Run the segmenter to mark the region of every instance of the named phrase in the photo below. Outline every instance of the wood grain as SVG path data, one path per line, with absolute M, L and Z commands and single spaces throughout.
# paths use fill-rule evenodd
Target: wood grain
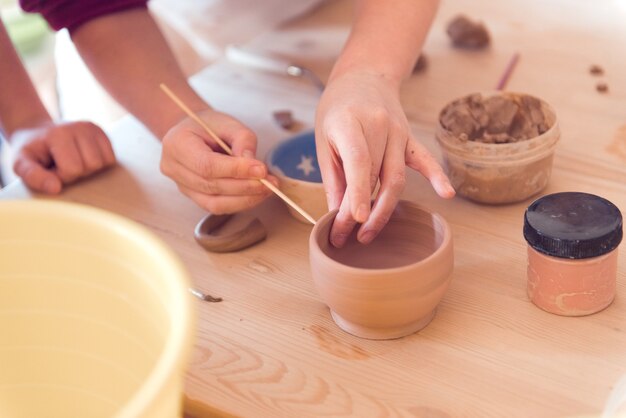
M 248 214 L 260 218 L 269 231 L 266 241 L 234 254 L 208 254 L 193 241 L 193 227 L 206 214 L 178 192 L 174 184 L 158 172 L 159 143 L 131 117 L 109 130 L 120 162 L 119 167 L 69 188 L 59 199 L 86 203 L 120 213 L 147 226 L 173 248 L 191 272 L 195 287 L 223 300 L 217 304 L 197 303 L 200 319 L 195 351 L 187 374 L 186 389 L 190 411 L 199 416 L 292 417 L 344 416 L 367 417 L 531 417 L 600 416 L 613 386 L 626 374 L 626 250 L 619 253 L 617 297 L 608 309 L 589 317 L 565 318 L 536 309 L 526 296 L 526 246 L 522 234 L 523 212 L 531 200 L 503 207 L 480 205 L 458 198 L 447 202 L 437 197 L 423 177 L 410 171 L 404 196 L 442 214 L 452 225 L 456 260 L 452 281 L 432 323 L 418 334 L 394 341 L 361 340 L 338 330 L 313 288 L 308 265 L 309 226 L 292 219 L 283 203 L 274 197 Z M 544 193 L 572 190 L 591 192 L 609 199 L 626 214 L 626 169 L 622 129 L 626 122 L 626 8 L 618 2 L 598 4 L 581 0 L 491 2 L 483 0 L 468 5 L 460 0 L 443 2 L 425 48 L 430 67 L 405 82 L 400 94 L 415 136 L 439 158 L 441 154 L 433 137 L 438 111 L 457 96 L 493 87 L 514 50 L 522 56 L 506 88 L 541 96 L 555 107 L 562 129 L 551 180 Z M 287 134 L 272 121 L 272 110 L 289 108 L 306 127 L 312 126 L 318 94 L 313 87 L 299 80 L 259 73 L 221 61 L 192 78 L 193 86 L 218 109 L 233 115 L 254 129 L 259 138 L 259 157 Z M 350 11 L 347 1 L 330 2 L 314 14 L 256 39 L 249 47 L 282 54 L 314 69 L 324 80 L 347 34 Z M 451 49 L 443 27 L 460 10 L 485 21 L 495 42 L 488 51 L 473 53 Z M 591 64 L 603 65 L 610 92 L 602 96 L 595 91 L 596 79 L 587 72 Z M 0 193 L 2 199 L 34 197 L 18 182 Z

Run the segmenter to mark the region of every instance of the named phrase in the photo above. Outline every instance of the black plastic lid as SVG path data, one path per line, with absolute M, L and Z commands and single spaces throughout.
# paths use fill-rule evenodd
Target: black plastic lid
M 592 194 L 576 192 L 564 192 L 544 196 L 536 200 L 527 208 L 524 218 L 524 237 L 530 246 L 541 253 L 561 258 L 580 259 L 595 257 L 609 253 L 619 245 L 622 239 L 622 216 L 618 208 L 608 200 Z

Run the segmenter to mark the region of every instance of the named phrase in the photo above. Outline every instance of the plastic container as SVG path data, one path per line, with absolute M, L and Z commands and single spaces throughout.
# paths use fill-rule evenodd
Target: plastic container
M 463 140 L 443 127 L 440 118 L 435 135 L 442 149 L 445 170 L 453 186 L 458 194 L 473 201 L 490 204 L 501 204 L 517 202 L 537 194 L 547 186 L 551 175 L 554 152 L 560 135 L 556 114 L 550 105 L 538 98 L 541 103 L 541 107 L 550 128 L 542 134 L 533 138 L 511 143 L 485 143 Z M 502 92 L 481 93 L 485 98 L 497 95 L 507 95 L 530 96 L 525 94 Z
M 532 203 L 525 212 L 524 221 L 524 236 L 528 244 L 528 294 L 532 302 L 543 310 L 556 314 L 567 316 L 579 316 L 593 314 L 609 306 L 615 296 L 618 254 L 618 246 L 622 239 L 622 217 L 618 208 L 606 199 L 591 194 L 575 192 L 564 192 L 545 196 Z
M 52 418 L 84 417 L 95 418 L 164 418 L 181 417 L 182 381 L 188 355 L 192 346 L 194 330 L 193 300 L 188 290 L 188 275 L 174 253 L 145 228 L 129 220 L 102 210 L 76 204 L 37 200 L 0 201 L 0 361 L 0 416 L 15 418 L 47 417 Z
M 435 310 L 448 288 L 454 263 L 452 237 L 448 224 L 441 216 L 407 201 L 400 201 L 386 226 L 372 243 L 366 245 L 358 243 L 353 232 L 343 248 L 335 248 L 329 241 L 329 235 L 337 210 L 332 211 L 322 217 L 315 225 L 310 235 L 309 248 L 311 271 L 315 286 L 323 301 L 329 306 L 333 320 L 343 330 L 356 336 L 371 339 L 390 339 L 402 337 L 418 331 L 428 325 L 435 315 Z
M 314 132 L 310 131 L 289 138 L 279 143 L 271 149 L 266 158 L 269 171 L 279 179 L 281 191 L 288 196 L 316 220 L 328 212 L 328 208 L 320 170 L 317 160 Z M 293 217 L 301 222 L 310 224 L 310 222 L 289 205 L 286 206 Z

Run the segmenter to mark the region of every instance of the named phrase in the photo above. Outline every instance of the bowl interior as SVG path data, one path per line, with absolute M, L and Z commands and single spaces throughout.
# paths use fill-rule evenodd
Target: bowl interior
M 400 268 L 421 262 L 431 256 L 441 248 L 446 238 L 446 227 L 442 218 L 435 214 L 428 212 L 413 204 L 401 201 L 394 211 L 388 223 L 378 236 L 372 243 L 365 245 L 358 242 L 356 238 L 356 228 L 350 236 L 345 246 L 341 248 L 334 247 L 329 241 L 329 233 L 337 211 L 331 212 L 318 221 L 320 225 L 319 232 L 316 237 L 317 244 L 325 255 L 340 264 L 356 268 L 374 270 Z
M 277 144 L 270 152 L 267 158 L 267 162 L 270 172 L 276 175 L 307 182 L 320 183 L 322 182 L 321 174 L 317 159 L 315 143 L 315 136 L 313 131 L 309 131 L 284 140 Z

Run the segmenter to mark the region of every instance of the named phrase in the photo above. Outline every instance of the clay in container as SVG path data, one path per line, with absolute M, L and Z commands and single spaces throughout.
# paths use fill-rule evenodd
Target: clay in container
M 495 204 L 510 203 L 523 200 L 544 189 L 550 179 L 554 149 L 560 136 L 555 113 L 545 101 L 529 95 L 504 92 L 496 92 L 489 94 L 472 94 L 453 101 L 444 107 L 440 114 L 436 137 L 442 147 L 446 171 L 458 194 L 477 202 Z

